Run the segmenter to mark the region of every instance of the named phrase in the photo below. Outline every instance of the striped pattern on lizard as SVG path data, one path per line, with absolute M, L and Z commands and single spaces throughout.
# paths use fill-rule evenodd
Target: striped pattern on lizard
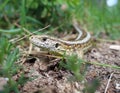
M 91 41 L 91 37 L 90 33 L 82 30 L 82 32 L 80 29 L 77 23 L 78 22 L 74 22 L 73 24 L 74 28 L 78 31 L 79 34 L 76 40 L 75 41 L 71 41 L 63 40 L 59 38 L 52 37 L 47 35 L 34 35 L 29 38 L 30 42 L 34 45 L 38 47 L 44 49 L 42 50 L 48 51 L 53 54 L 57 55 L 61 55 L 68 54 L 66 55 L 77 54 L 78 56 L 78 57 L 82 58 L 85 51 L 87 51 L 92 45 Z M 81 35 L 82 37 L 83 33 L 86 33 L 86 35 L 81 41 Z

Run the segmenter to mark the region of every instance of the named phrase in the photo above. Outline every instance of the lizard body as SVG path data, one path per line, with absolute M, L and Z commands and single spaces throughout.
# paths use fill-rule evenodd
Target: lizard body
M 79 34 L 76 40 L 74 41 L 70 41 L 64 40 L 57 38 L 46 35 L 34 35 L 29 38 L 30 42 L 36 46 L 41 48 L 45 50 L 50 52 L 50 53 L 62 55 L 66 53 L 68 55 L 70 55 L 74 53 L 78 55 L 78 57 L 83 57 L 83 55 L 84 51 L 88 49 L 90 46 L 91 48 L 92 43 L 91 45 L 91 36 L 89 32 L 83 31 L 87 34 L 86 35 L 82 40 L 79 40 L 81 37 L 83 33 L 84 32 L 80 30 L 77 24 L 72 25 L 76 28 L 75 29 L 79 32 Z

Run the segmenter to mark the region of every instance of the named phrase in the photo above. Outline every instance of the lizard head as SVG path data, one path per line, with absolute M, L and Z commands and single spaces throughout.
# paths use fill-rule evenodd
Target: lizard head
M 63 44 L 58 40 L 60 39 L 55 38 L 45 35 L 33 35 L 35 36 L 31 36 L 29 39 L 32 44 L 36 46 L 51 52 L 56 53 L 62 55 L 64 54 L 67 48 L 67 46 Z

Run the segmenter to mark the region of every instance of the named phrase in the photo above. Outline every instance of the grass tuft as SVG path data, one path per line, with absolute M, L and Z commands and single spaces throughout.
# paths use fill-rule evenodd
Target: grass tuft
M 60 66 L 65 68 L 69 70 L 74 74 L 75 78 L 75 80 L 76 80 L 80 81 L 84 79 L 84 75 L 86 70 L 86 65 L 84 65 L 84 61 L 83 60 L 78 58 L 77 55 L 74 54 L 70 56 L 66 56 L 65 54 L 65 57 L 63 59 L 66 59 L 64 63 L 64 60 L 61 62 L 60 61 Z
M 19 52 L 18 48 L 14 48 L 11 44 L 12 43 L 9 43 L 8 39 L 1 37 L 0 40 L 0 77 L 8 78 L 7 86 L 6 84 L 3 91 L 2 89 L 2 93 L 10 93 L 12 92 L 19 93 L 18 85 L 19 87 L 21 83 L 21 81 L 23 85 L 25 81 L 23 77 L 25 76 L 23 74 L 20 79 L 19 81 L 18 79 L 19 82 L 14 81 L 12 78 L 19 70 L 21 68 L 18 64 L 14 63 L 19 59 Z

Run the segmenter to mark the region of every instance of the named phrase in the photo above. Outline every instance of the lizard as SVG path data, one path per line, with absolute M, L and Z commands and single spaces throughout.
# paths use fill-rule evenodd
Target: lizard
M 43 50 L 48 51 L 53 54 L 58 55 L 64 55 L 64 54 L 68 55 L 77 54 L 78 57 L 83 58 L 83 55 L 85 51 L 89 49 L 92 45 L 91 40 L 91 36 L 89 32 L 81 30 L 76 22 L 74 22 L 73 25 L 75 29 L 76 29 L 79 34 L 75 41 L 69 41 L 54 37 L 47 35 L 35 35 L 29 36 L 31 37 L 29 39 L 31 43 L 36 46 L 43 49 Z M 86 35 L 82 40 L 80 39 L 85 32 L 86 34 Z

